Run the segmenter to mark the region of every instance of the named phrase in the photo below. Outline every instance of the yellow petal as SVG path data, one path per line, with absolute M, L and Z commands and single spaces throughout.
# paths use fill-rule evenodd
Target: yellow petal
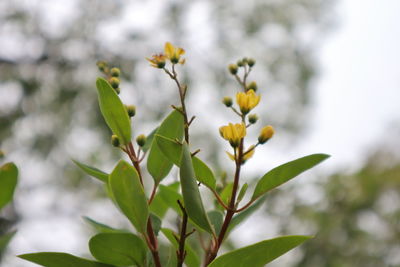
M 167 42 L 165 45 L 164 51 L 166 55 L 168 58 L 172 58 L 174 54 L 175 48 L 170 42 Z
M 226 151 L 226 153 L 231 160 L 234 161 L 235 161 L 235 159 L 234 155 Z

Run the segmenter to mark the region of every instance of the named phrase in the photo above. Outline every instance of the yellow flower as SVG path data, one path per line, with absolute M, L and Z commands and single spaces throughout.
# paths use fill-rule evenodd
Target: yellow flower
M 269 140 L 274 134 L 274 128 L 271 126 L 269 125 L 262 128 L 260 134 L 258 138 L 259 143 L 262 144 L 263 144 Z
M 240 109 L 243 114 L 247 114 L 250 110 L 257 106 L 260 100 L 261 96 L 255 94 L 254 90 L 251 89 L 246 92 L 240 92 L 236 94 L 236 99 L 238 106 L 239 104 Z
M 254 155 L 255 151 L 255 146 L 253 145 L 245 152 L 244 152 L 242 160 L 242 164 L 243 164 L 250 158 Z M 232 154 L 228 152 L 226 152 L 229 158 L 233 161 L 235 161 L 235 156 Z M 236 155 L 238 155 L 238 150 L 239 149 L 235 148 L 236 152 Z
M 228 140 L 233 147 L 235 147 L 239 146 L 240 142 L 240 141 L 246 134 L 246 127 L 244 123 L 240 123 L 236 124 L 229 123 L 229 125 L 227 126 L 221 126 L 219 130 L 221 135 L 224 139 Z
M 171 62 L 171 63 L 176 64 L 178 63 L 183 64 L 185 63 L 185 59 L 180 59 L 181 55 L 185 54 L 185 50 L 181 48 L 175 47 L 170 43 L 168 41 L 165 45 L 164 52 L 166 56 Z
M 166 56 L 162 54 L 156 54 L 151 57 L 153 58 L 146 58 L 150 63 L 152 67 L 159 68 L 164 68 L 166 59 Z

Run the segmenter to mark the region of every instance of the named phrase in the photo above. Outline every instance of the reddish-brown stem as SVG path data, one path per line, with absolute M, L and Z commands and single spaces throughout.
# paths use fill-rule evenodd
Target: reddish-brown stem
M 205 263 L 205 267 L 209 264 L 215 259 L 224 239 L 228 229 L 230 223 L 235 213 L 235 209 L 236 195 L 238 190 L 239 184 L 240 172 L 242 163 L 243 151 L 243 139 L 241 139 L 238 151 L 238 155 L 235 160 L 236 166 L 234 181 L 231 198 L 230 197 L 229 209 L 228 209 L 222 226 L 216 243 L 215 243 L 210 252 Z
M 149 206 L 150 205 L 154 198 L 157 190 L 158 185 L 159 184 L 155 182 L 153 186 L 152 192 L 148 201 Z
M 178 203 L 183 215 L 179 241 L 179 247 L 177 251 L 177 267 L 182 267 L 186 256 L 185 246 L 185 242 L 182 242 L 182 239 L 186 239 L 187 235 L 186 233 L 188 218 L 186 211 L 181 202 L 178 199 Z
M 212 189 L 211 192 L 212 190 L 212 192 L 215 196 L 219 204 L 227 210 L 231 209 L 223 202 L 223 201 L 219 195 L 216 191 Z

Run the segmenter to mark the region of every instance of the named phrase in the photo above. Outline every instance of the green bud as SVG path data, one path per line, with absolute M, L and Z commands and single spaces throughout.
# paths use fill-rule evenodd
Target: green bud
M 244 60 L 239 60 L 238 59 L 237 66 L 242 67 L 244 66 L 245 62 L 242 61 Z
M 233 75 L 237 74 L 238 70 L 238 65 L 234 64 L 229 64 L 228 68 L 230 73 Z
M 140 135 L 136 138 L 136 143 L 141 147 L 143 147 L 146 143 L 146 139 L 147 139 L 145 135 L 142 134 Z
M 251 124 L 255 124 L 257 122 L 258 118 L 259 117 L 255 114 L 250 114 L 248 118 L 249 123 Z
M 135 116 L 136 112 L 136 107 L 133 105 L 125 105 L 125 107 L 129 116 L 130 117 L 131 117 Z
M 112 135 L 111 138 L 111 142 L 114 147 L 119 147 L 120 145 L 120 141 L 118 136 L 116 135 Z
M 106 70 L 107 66 L 107 62 L 103 61 L 98 61 L 96 64 L 98 68 L 101 72 L 104 72 Z
M 244 65 L 248 63 L 248 58 L 244 57 L 242 60 L 242 61 Z
M 114 77 L 112 77 L 109 81 L 112 87 L 115 89 L 119 87 L 120 81 L 118 78 Z
M 114 88 L 114 89 L 118 95 L 119 93 L 120 95 L 120 88 Z
M 257 91 L 258 87 L 256 82 L 254 81 L 253 81 L 249 83 L 246 88 L 247 90 L 251 90 L 251 89 L 255 91 Z
M 120 69 L 115 67 L 110 70 L 111 76 L 115 77 L 119 77 L 120 75 Z
M 247 61 L 248 66 L 253 67 L 254 66 L 256 62 L 255 59 L 251 58 L 250 57 Z
M 233 103 L 233 102 L 231 97 L 224 97 L 222 103 L 223 101 L 223 104 L 227 107 L 231 107 Z

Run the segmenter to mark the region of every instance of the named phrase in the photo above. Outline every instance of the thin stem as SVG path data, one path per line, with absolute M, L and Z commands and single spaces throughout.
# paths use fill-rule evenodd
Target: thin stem
M 212 192 L 215 196 L 217 200 L 222 207 L 224 207 L 224 209 L 228 210 L 230 209 L 223 201 L 219 195 L 216 191 L 212 189 L 211 192 L 212 190 Z
M 148 201 L 148 205 L 150 205 L 154 198 L 157 190 L 158 185 L 159 184 L 155 182 L 153 186 L 152 192 L 150 197 Z
M 182 267 L 186 256 L 185 246 L 185 242 L 182 242 L 182 240 L 185 240 L 187 236 L 186 233 L 188 218 L 186 211 L 181 202 L 178 199 L 178 203 L 183 215 L 181 228 L 179 242 L 179 247 L 177 253 L 178 262 L 177 263 L 177 267 Z

